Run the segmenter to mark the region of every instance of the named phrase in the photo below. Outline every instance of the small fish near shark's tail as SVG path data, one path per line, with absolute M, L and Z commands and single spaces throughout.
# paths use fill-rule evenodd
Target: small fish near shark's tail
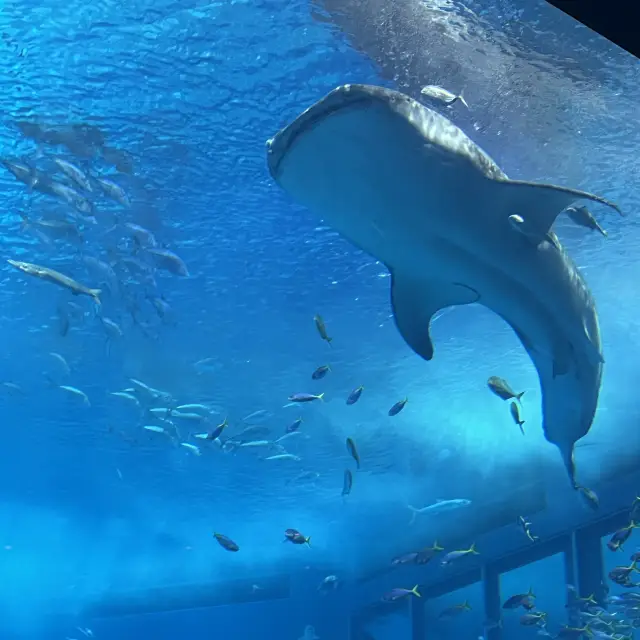
M 597 202 L 614 210 L 623 215 L 618 205 L 597 195 L 584 191 L 550 184 L 498 178 L 494 180 L 501 185 L 502 199 L 507 198 L 509 208 L 516 215 L 511 216 L 521 232 L 532 239 L 536 244 L 546 238 L 558 215 L 578 200 L 587 200 Z

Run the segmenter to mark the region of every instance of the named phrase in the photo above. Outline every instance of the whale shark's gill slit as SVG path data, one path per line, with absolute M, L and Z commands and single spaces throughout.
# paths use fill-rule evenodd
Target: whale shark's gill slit
M 448 307 L 477 303 L 480 299 L 480 294 L 474 289 L 463 284 L 430 278 L 420 278 L 417 274 L 396 273 L 394 269 L 389 269 L 391 276 L 391 303 L 395 322 L 398 330 L 409 347 L 427 361 L 433 359 L 434 349 L 430 333 L 430 324 L 438 312 Z
M 475 289 L 474 288 L 459 282 L 454 282 L 453 285 L 466 289 L 472 294 L 475 296 L 475 300 L 466 303 L 464 304 L 469 304 L 476 303 L 480 301 L 481 297 L 480 293 Z

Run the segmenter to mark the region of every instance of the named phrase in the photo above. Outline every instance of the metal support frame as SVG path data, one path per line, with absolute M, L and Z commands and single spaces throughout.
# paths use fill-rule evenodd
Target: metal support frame
M 500 580 L 501 575 L 496 569 L 494 565 L 488 565 L 483 568 L 482 575 L 482 583 L 486 621 L 497 622 L 501 619 L 501 603 Z M 485 634 L 485 640 L 501 640 L 502 634 L 502 628 L 499 626 L 487 626 Z
M 411 640 L 427 640 L 425 602 L 458 590 L 482 581 L 485 614 L 488 621 L 501 619 L 500 578 L 503 574 L 557 554 L 563 554 L 565 583 L 576 586 L 581 597 L 593 594 L 601 603 L 606 598 L 605 577 L 602 538 L 627 524 L 629 510 L 621 510 L 577 529 L 525 547 L 501 557 L 481 567 L 477 567 L 451 576 L 443 581 L 420 587 L 422 599 L 411 599 L 411 619 L 412 623 Z M 496 627 L 486 629 L 485 640 L 501 640 L 502 628 Z M 568 608 L 569 624 L 576 624 L 576 620 L 571 619 L 574 614 Z M 351 635 L 349 640 L 358 640 L 357 636 Z
M 411 640 L 426 640 L 426 614 L 424 602 L 418 598 L 412 598 L 410 611 L 411 617 Z
M 574 540 L 575 563 L 577 571 L 578 591 L 582 597 L 593 595 L 598 602 L 603 602 L 606 597 L 606 592 L 603 547 L 601 537 L 593 536 L 589 530 L 575 531 Z

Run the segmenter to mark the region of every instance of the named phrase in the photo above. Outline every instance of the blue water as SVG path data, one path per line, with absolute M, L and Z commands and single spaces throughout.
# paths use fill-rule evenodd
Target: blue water
M 595 424 L 576 455 L 582 479 L 599 494 L 604 514 L 630 504 L 638 489 L 626 479 L 640 456 L 637 428 L 637 221 L 640 76 L 636 60 L 537 1 L 517 9 L 505 1 L 492 7 L 433 1 L 399 3 L 411 16 L 412 31 L 398 31 L 393 6 L 379 3 L 321 7 L 305 0 L 101 2 L 12 0 L 0 10 L 2 107 L 0 155 L 51 173 L 55 156 L 121 185 L 131 200 L 131 208 L 96 195 L 96 224 L 85 223 L 82 246 L 60 239 L 46 245 L 20 219 L 70 216 L 70 206 L 18 181 L 1 166 L 3 257 L 45 265 L 104 290 L 104 280 L 82 262 L 88 256 L 114 261 L 133 252 L 133 242 L 113 224 L 128 221 L 143 226 L 186 263 L 189 278 L 158 270 L 144 283 L 119 273 L 120 289 L 104 292 L 101 313 L 119 324 L 124 335 L 109 340 L 91 301 L 3 267 L 1 299 L 3 431 L 0 465 L 0 640 L 80 638 L 78 627 L 91 629 L 96 639 L 299 638 L 310 623 L 321 640 L 347 638 L 350 616 L 392 588 L 440 580 L 439 566 L 388 572 L 392 557 L 439 540 L 480 548 L 479 564 L 525 545 L 514 516 L 527 511 L 544 539 L 594 518 L 570 489 L 556 449 L 542 436 L 538 377 L 518 340 L 498 318 L 476 305 L 446 312 L 432 327 L 437 356 L 427 364 L 407 348 L 390 317 L 388 272 L 279 190 L 266 169 L 265 141 L 335 86 L 348 82 L 379 84 L 416 95 L 425 83 L 463 91 L 472 109 L 446 112 L 514 178 L 545 180 L 599 193 L 622 206 L 626 218 L 594 206 L 607 240 L 559 218 L 557 232 L 583 272 L 598 303 L 607 365 Z M 176 403 L 206 403 L 213 412 L 206 423 L 179 423 L 179 439 L 143 430 L 161 422 L 113 393 L 131 387 L 131 377 L 170 394 Z M 299 416 L 302 432 L 285 444 L 300 460 L 266 460 L 264 447 L 248 447 L 229 452 L 193 437 L 226 419 L 232 436 L 253 423 L 268 429 L 256 439 L 275 440 Z M 503 595 L 534 585 L 542 607 L 559 623 L 564 620 L 565 577 L 558 556 L 503 580 Z M 430 626 L 438 637 L 476 638 L 483 632 L 480 584 L 426 604 L 428 616 L 467 597 L 474 610 L 462 618 Z M 63 129 L 82 122 L 107 138 L 84 154 L 21 135 L 20 120 Z M 156 587 L 186 593 L 195 585 L 209 585 L 217 606 L 151 614 Z M 486 390 L 486 379 L 500 374 L 525 393 L 526 439 L 514 426 L 504 404 Z M 409 618 L 403 610 L 377 619 L 369 630 L 376 639 L 409 638 Z M 460 497 L 473 501 L 469 509 L 411 520 L 409 508 Z M 344 468 L 356 469 L 345 448 L 346 437 L 355 438 L 363 462 L 348 499 L 341 496 Z M 143 603 L 129 615 L 90 615 L 92 606 L 127 596 Z M 312 538 L 310 547 L 283 544 L 284 530 L 293 526 Z M 325 401 L 287 408 L 290 393 L 325 393 Z M 70 301 L 78 305 L 67 334 L 61 336 L 59 309 Z M 339 576 L 341 590 L 322 596 L 317 587 L 327 574 Z M 331 347 L 318 336 L 312 318 L 321 313 L 333 338 Z M 216 531 L 229 535 L 241 549 L 228 553 L 211 536 Z M 410 400 L 400 415 L 389 419 L 387 409 L 406 396 Z M 366 387 L 358 404 L 346 406 L 346 396 L 359 385 Z M 332 365 L 327 378 L 315 382 L 310 375 L 321 364 Z M 505 620 L 505 638 L 529 632 Z M 86 394 L 90 405 L 58 386 L 73 385 Z M 201 446 L 200 457 L 179 444 L 180 440 Z M 274 599 L 280 584 L 286 584 L 291 597 Z M 51 351 L 64 357 L 71 370 L 67 375 Z M 165 306 L 162 318 L 150 300 Z

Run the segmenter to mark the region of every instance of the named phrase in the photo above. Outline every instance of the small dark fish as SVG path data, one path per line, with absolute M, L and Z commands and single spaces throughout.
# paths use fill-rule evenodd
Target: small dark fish
M 299 531 L 297 529 L 289 528 L 285 530 L 285 542 L 296 536 L 301 535 Z
M 515 399 L 520 401 L 525 392 L 515 393 L 507 382 L 503 379 L 497 376 L 493 376 L 488 379 L 487 384 L 490 390 L 497 396 L 503 400 L 510 400 Z
M 303 471 L 293 478 L 286 481 L 285 484 L 289 485 L 292 484 L 303 484 L 312 483 L 320 477 L 319 472 Z
M 417 597 L 422 597 L 418 590 L 419 585 L 415 585 L 413 589 L 397 588 L 393 589 L 382 597 L 382 601 L 387 602 L 393 602 L 408 596 L 413 595 Z
M 300 403 L 309 402 L 317 400 L 323 400 L 324 393 L 317 395 L 306 393 L 296 393 L 289 396 L 288 401 L 291 402 L 295 402 Z
M 312 373 L 312 379 L 317 380 L 324 378 L 329 371 L 331 371 L 329 365 L 323 365 L 319 367 Z
M 439 546 L 437 541 L 434 541 L 434 544 L 430 547 L 426 547 L 418 551 L 415 563 L 419 565 L 424 565 L 431 561 L 437 554 L 445 550 L 443 547 Z
M 510 407 L 510 412 L 512 417 L 514 421 L 519 427 L 523 436 L 525 433 L 523 427 L 525 421 L 521 419 L 518 405 L 514 402 L 511 402 Z
M 317 330 L 321 338 L 327 342 L 331 347 L 332 338 L 328 336 L 326 328 L 324 321 L 320 315 L 316 314 L 314 317 L 314 322 Z
M 398 556 L 392 559 L 391 563 L 393 566 L 397 566 L 416 563 L 419 553 L 417 552 L 413 552 Z
M 510 597 L 504 602 L 502 608 L 505 609 L 516 609 L 522 607 L 531 600 L 536 598 L 531 587 L 528 592 L 523 594 L 517 594 Z
M 595 511 L 599 509 L 599 499 L 596 493 L 590 489 L 577 485 L 576 484 L 575 488 L 579 493 L 581 497 L 587 506 L 591 509 Z
M 638 552 L 633 553 L 630 558 L 633 561 L 631 562 L 639 563 L 640 561 L 640 551 L 636 551 Z
M 298 430 L 301 425 L 303 421 L 302 418 L 298 418 L 291 424 L 286 427 L 285 432 L 288 433 L 292 433 Z
M 305 537 L 302 533 L 295 529 L 285 529 L 285 541 L 289 541 L 297 545 L 301 545 L 306 544 L 310 547 L 310 537 Z
M 637 565 L 637 561 L 632 561 L 632 564 L 628 567 L 622 566 L 618 566 L 611 570 L 608 575 L 611 580 L 619 584 L 628 580 L 632 572 L 636 571 Z
M 215 427 L 212 432 L 207 435 L 206 440 L 214 441 L 214 440 L 218 439 L 224 430 L 228 425 L 227 417 L 223 422 Z
M 71 321 L 69 315 L 66 305 L 60 303 L 57 308 L 58 323 L 58 327 L 59 333 L 62 337 L 66 337 L 69 331 L 71 325 Z
M 581 206 L 577 207 L 571 206 L 564 210 L 571 220 L 578 225 L 584 227 L 593 231 L 597 231 L 605 237 L 607 237 L 607 233 L 600 225 L 595 218 L 587 208 L 586 206 Z
M 348 468 L 344 472 L 342 495 L 343 496 L 349 495 L 351 491 L 353 482 L 353 477 L 352 473 Z
M 105 146 L 101 148 L 103 160 L 108 163 L 114 165 L 118 172 L 129 174 L 133 172 L 133 161 L 130 155 L 125 151 L 110 147 Z
M 444 609 L 438 616 L 439 619 L 449 618 L 457 616 L 462 613 L 468 611 L 472 610 L 472 608 L 466 599 L 463 603 L 458 603 Z
M 218 542 L 222 547 L 228 551 L 235 552 L 239 551 L 239 546 L 232 540 L 228 537 L 220 533 L 214 533 L 213 535 Z
M 346 401 L 347 406 L 348 405 L 352 405 L 356 403 L 359 399 L 365 387 L 361 386 L 352 391 L 349 395 Z
M 49 282 L 57 284 L 69 290 L 75 295 L 86 295 L 92 297 L 98 305 L 100 301 L 99 296 L 102 290 L 89 288 L 62 274 L 52 269 L 25 262 L 17 261 L 10 259 L 6 261 L 14 267 L 28 275 L 36 277 Z
M 591 594 L 585 597 L 579 597 L 575 588 L 573 585 L 567 585 L 568 595 L 573 605 L 576 605 L 581 608 L 587 607 L 593 607 L 598 606 L 598 602 L 595 598 L 594 594 Z
M 355 443 L 352 438 L 348 437 L 346 440 L 346 447 L 348 452 L 356 463 L 358 469 L 360 469 L 360 459 Z
M 444 566 L 448 565 L 457 560 L 463 557 L 470 555 L 479 555 L 475 547 L 475 543 L 473 543 L 469 549 L 463 550 L 458 550 L 452 551 L 446 554 L 441 562 L 441 565 Z
M 394 416 L 401 412 L 404 407 L 408 401 L 408 398 L 404 398 L 403 400 L 397 402 L 389 409 L 388 414 L 390 416 Z
M 613 534 L 610 539 L 607 543 L 607 547 L 612 551 L 623 550 L 623 545 L 629 538 L 633 530 L 639 527 L 633 521 L 628 525 L 620 529 Z

